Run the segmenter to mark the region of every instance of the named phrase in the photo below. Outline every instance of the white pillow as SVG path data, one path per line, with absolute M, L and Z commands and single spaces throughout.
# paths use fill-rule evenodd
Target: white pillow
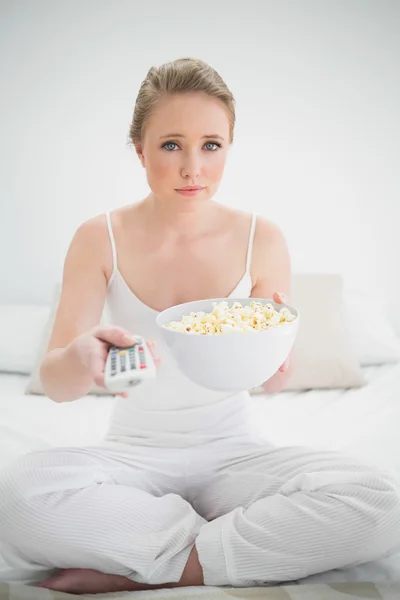
M 295 347 L 295 371 L 286 388 L 288 390 L 316 388 L 356 387 L 363 384 L 362 375 L 358 366 L 376 365 L 400 361 L 400 340 L 389 323 L 384 313 L 383 304 L 369 293 L 347 289 L 343 289 L 341 276 L 333 274 L 292 274 L 292 304 L 300 310 L 301 318 L 299 335 Z M 262 388 L 255 388 L 254 393 L 264 392 Z
M 50 313 L 50 307 L 45 305 L 31 305 L 0 305 L 0 371 L 17 373 L 28 374 L 32 371 L 41 337 Z
M 345 303 L 347 324 L 358 359 L 362 366 L 400 362 L 400 339 L 389 322 L 384 312 L 383 303 L 375 296 L 370 293 L 353 290 L 348 290 L 345 294 Z
M 361 387 L 365 382 L 356 352 L 347 326 L 343 296 L 343 286 L 341 276 L 336 274 L 294 274 L 292 280 L 291 303 L 300 311 L 300 326 L 294 348 L 294 358 L 295 368 L 285 390 L 297 390 L 327 388 L 346 388 Z

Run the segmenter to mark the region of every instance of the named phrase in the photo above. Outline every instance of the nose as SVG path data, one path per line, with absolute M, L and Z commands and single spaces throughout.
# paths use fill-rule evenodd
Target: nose
M 182 166 L 181 173 L 182 177 L 189 180 L 190 182 L 194 184 L 200 175 L 201 171 L 201 158 L 199 157 L 197 152 L 191 152 L 184 155 L 184 161 Z

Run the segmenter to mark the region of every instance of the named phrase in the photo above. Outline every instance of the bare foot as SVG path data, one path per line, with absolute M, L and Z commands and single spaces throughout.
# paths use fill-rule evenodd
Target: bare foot
M 45 588 L 57 591 L 74 594 L 90 594 L 137 590 L 147 589 L 140 584 L 122 576 L 106 574 L 92 569 L 66 569 L 40 583 L 37 587 Z
M 91 569 L 70 569 L 62 570 L 58 573 L 42 582 L 37 587 L 45 588 L 72 594 L 87 594 L 108 593 L 122 591 L 134 591 L 175 587 L 203 585 L 204 583 L 202 569 L 198 559 L 196 547 L 194 545 L 188 560 L 179 582 L 152 585 L 139 583 L 125 577 L 111 574 L 107 574 Z

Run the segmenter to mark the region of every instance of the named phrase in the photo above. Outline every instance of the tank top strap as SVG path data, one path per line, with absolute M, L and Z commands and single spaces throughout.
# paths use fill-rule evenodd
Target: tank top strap
M 257 216 L 256 213 L 253 213 L 252 218 L 249 236 L 247 254 L 246 269 L 246 273 L 250 273 L 250 271 L 252 256 L 253 245 L 255 229 Z
M 111 221 L 111 216 L 109 210 L 105 213 L 107 225 L 111 245 L 113 262 L 113 268 L 111 276 L 109 280 L 109 284 L 111 283 L 114 277 L 117 270 L 117 256 L 115 240 Z

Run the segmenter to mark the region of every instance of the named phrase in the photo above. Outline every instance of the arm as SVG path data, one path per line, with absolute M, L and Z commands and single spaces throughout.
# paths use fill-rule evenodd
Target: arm
M 291 279 L 291 266 L 289 253 L 285 239 L 280 229 L 269 221 L 259 218 L 257 224 L 254 243 L 253 264 L 255 276 L 253 280 L 255 284 L 251 292 L 251 297 L 270 298 L 279 302 L 279 296 L 284 296 L 284 301 L 289 303 Z M 263 386 L 266 393 L 277 393 L 283 390 L 293 371 L 293 349 L 287 360 L 282 366 Z
M 62 291 L 48 350 L 40 368 L 40 376 L 45 393 L 52 399 L 60 402 L 73 400 L 84 396 L 91 388 L 93 381 L 87 365 L 83 364 L 76 352 L 71 351 L 71 343 L 81 334 L 88 331 L 100 322 L 105 300 L 107 282 L 104 266 L 109 259 L 105 250 L 109 247 L 105 243 L 107 231 L 101 215 L 86 222 L 78 228 L 69 247 L 64 265 Z

